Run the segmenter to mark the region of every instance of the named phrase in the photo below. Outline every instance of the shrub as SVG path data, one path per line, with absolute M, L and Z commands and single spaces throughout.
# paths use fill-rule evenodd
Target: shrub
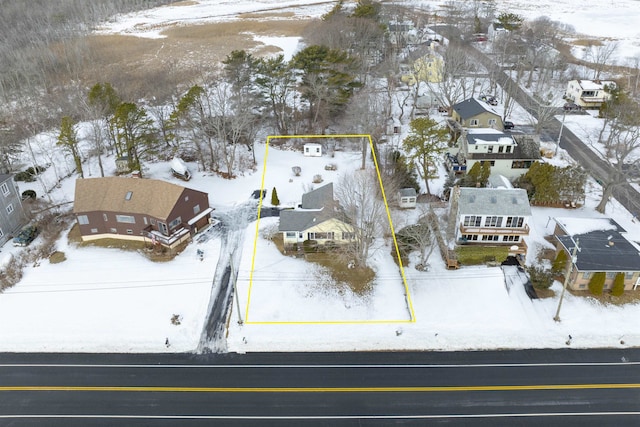
M 297 166 L 293 166 L 295 167 L 292 167 L 292 172 L 293 172 L 295 176 L 300 176 L 301 172 L 301 167 Z
M 556 274 L 561 273 L 563 272 L 567 265 L 567 262 L 568 258 L 566 253 L 564 250 L 560 250 L 552 264 L 552 272 Z
M 319 243 L 315 240 L 305 240 L 303 243 L 303 249 L 305 253 L 312 253 L 317 252 L 318 244 Z
M 30 182 L 31 182 L 35 181 L 35 177 L 27 172 L 26 171 L 23 171 L 16 173 L 14 177 L 15 181 Z
M 612 296 L 619 296 L 623 295 L 624 291 L 624 277 L 625 277 L 624 273 L 618 273 L 615 277 L 611 291 Z
M 606 278 L 606 274 L 603 272 L 596 272 L 591 279 L 588 285 L 589 291 L 594 295 L 602 295 L 604 289 L 604 285 Z
M 553 282 L 553 278 L 551 272 L 540 267 L 535 266 L 527 267 L 527 272 L 531 280 L 533 286 L 538 289 L 547 289 L 551 286 Z
M 277 192 L 276 188 L 274 187 L 272 191 L 271 202 L 271 203 L 273 206 L 277 206 L 281 204 L 280 203 Z
M 66 260 L 66 257 L 64 252 L 56 251 L 49 256 L 49 261 L 51 264 L 55 264 L 60 263 Z
M 319 174 L 315 175 L 314 174 L 313 181 L 311 182 L 315 183 L 319 183 L 323 182 L 323 179 L 321 175 Z

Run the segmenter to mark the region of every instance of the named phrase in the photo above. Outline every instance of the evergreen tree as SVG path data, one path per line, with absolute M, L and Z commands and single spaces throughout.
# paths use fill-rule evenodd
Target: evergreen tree
M 417 164 L 419 173 L 424 180 L 427 192 L 430 195 L 429 180 L 434 178 L 432 170 L 435 166 L 436 159 L 444 152 L 446 148 L 445 144 L 448 136 L 448 131 L 434 120 L 429 117 L 424 117 L 415 119 L 410 122 L 410 132 L 403 142 L 403 147 L 409 159 Z
M 594 295 L 602 295 L 606 278 L 606 274 L 603 272 L 596 272 L 592 277 L 588 285 L 589 291 Z
M 475 162 L 471 168 L 467 172 L 467 173 L 461 182 L 462 186 L 471 187 L 476 187 L 478 184 L 482 186 L 481 178 L 482 174 L 482 167 L 479 162 Z
M 488 182 L 491 172 L 490 162 L 488 161 L 483 161 L 481 167 L 480 178 L 481 186 L 486 186 Z
M 141 159 L 143 154 L 152 147 L 154 140 L 153 127 L 152 129 L 153 122 L 148 116 L 144 108 L 140 107 L 133 103 L 124 102 L 117 107 L 111 120 L 116 139 L 116 154 L 119 156 L 127 156 L 130 170 L 137 170 L 141 172 Z
M 624 280 L 625 278 L 625 274 L 623 273 L 618 273 L 615 277 L 611 291 L 612 296 L 619 296 L 623 295 L 625 286 Z
M 274 206 L 279 206 L 280 204 L 280 200 L 279 200 L 277 192 L 276 187 L 273 187 L 272 193 L 271 196 L 271 204 Z
M 61 121 L 60 132 L 57 141 L 57 145 L 64 147 L 72 156 L 76 166 L 76 170 L 80 177 L 84 178 L 82 165 L 82 161 L 78 147 L 77 132 L 75 128 L 75 123 L 71 117 L 67 116 L 63 116 Z

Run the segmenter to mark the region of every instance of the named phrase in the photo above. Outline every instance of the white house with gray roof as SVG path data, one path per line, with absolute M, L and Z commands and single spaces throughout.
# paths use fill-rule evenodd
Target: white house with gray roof
M 529 235 L 529 223 L 531 219 L 531 210 L 526 190 L 522 189 L 490 188 L 456 188 L 454 196 L 458 202 L 452 204 L 453 208 L 457 203 L 457 211 L 450 214 L 456 216 L 456 241 L 460 244 L 472 243 L 491 244 L 524 245 L 523 237 Z
M 349 223 L 338 203 L 333 199 L 333 184 L 329 183 L 302 196 L 302 202 L 297 209 L 280 211 L 279 231 L 282 235 L 285 248 L 300 247 L 304 241 L 313 241 L 319 245 L 328 244 L 338 245 L 351 242 L 355 237 L 355 230 Z
M 640 247 L 626 237 L 627 231 L 611 218 L 571 218 L 559 217 L 555 218 L 556 224 L 555 235 L 557 242 L 556 255 L 563 250 L 567 255 L 567 259 L 571 259 L 571 254 L 577 242 L 579 249 L 576 253 L 568 283 L 568 287 L 575 290 L 586 290 L 591 279 L 596 272 L 604 272 L 606 276 L 604 289 L 611 289 L 616 275 L 624 275 L 625 290 L 637 289 L 640 285 Z
M 477 163 L 489 162 L 492 175 L 499 174 L 512 181 L 527 172 L 531 165 L 540 158 L 540 146 L 537 137 L 530 135 L 516 135 L 489 128 L 463 130 L 455 146 L 451 148 L 446 157 L 445 163 L 449 170 L 459 173 L 467 172 Z

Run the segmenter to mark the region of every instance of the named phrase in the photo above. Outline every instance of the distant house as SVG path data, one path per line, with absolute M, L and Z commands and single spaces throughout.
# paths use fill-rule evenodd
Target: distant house
M 491 169 L 491 174 L 499 174 L 512 180 L 526 173 L 533 163 L 541 158 L 539 141 L 537 136 L 531 135 L 517 135 L 506 133 L 493 129 L 482 128 L 464 130 L 456 143 L 445 157 L 445 165 L 451 173 L 466 173 L 477 163 L 489 162 Z
M 207 193 L 187 188 L 160 180 L 118 177 L 79 179 L 76 182 L 74 212 L 83 241 L 105 238 L 131 240 L 149 241 L 169 247 L 174 247 L 208 224 L 211 210 Z
M 567 85 L 567 89 L 565 95 L 565 99 L 574 103 L 582 108 L 589 109 L 598 109 L 606 101 L 610 100 L 611 98 L 610 88 L 616 88 L 616 83 L 612 81 L 590 80 L 570 80 Z
M 415 188 L 403 188 L 398 191 L 397 195 L 397 199 L 399 207 L 405 209 L 411 209 L 416 207 L 417 198 L 417 194 Z
M 27 219 L 21 201 L 21 197 L 17 186 L 14 180 L 14 176 L 10 174 L 0 174 L 0 246 L 4 245 L 10 238 L 14 234 L 19 231 L 21 227 L 27 223 Z
M 556 224 L 554 235 L 557 241 L 556 255 L 561 251 L 565 251 L 567 259 L 571 259 L 571 255 L 577 241 L 579 249 L 576 254 L 575 260 L 572 264 L 572 270 L 567 287 L 574 290 L 585 290 L 594 274 L 598 272 L 604 272 L 606 276 L 604 288 L 610 290 L 617 274 L 624 274 L 625 290 L 637 289 L 640 285 L 640 248 L 625 237 L 626 232 L 617 222 L 609 218 L 555 218 Z
M 418 81 L 433 83 L 441 82 L 443 78 L 444 62 L 442 56 L 435 52 L 431 52 L 418 59 L 413 63 L 413 70 L 402 75 L 401 80 L 409 85 L 415 85 Z
M 304 156 L 313 157 L 318 157 L 322 156 L 322 146 L 321 144 L 313 143 L 306 143 L 303 147 L 303 152 Z
M 520 247 L 515 253 L 526 253 L 526 245 L 522 239 L 530 233 L 529 223 L 531 219 L 531 210 L 526 190 L 522 189 L 486 188 L 455 188 L 454 193 L 455 202 L 451 205 L 454 210 L 450 214 L 456 217 L 456 242 L 459 244 L 516 245 Z
M 418 34 L 413 22 L 408 20 L 400 21 L 392 20 L 387 23 L 387 36 L 390 43 L 394 45 L 404 47 L 408 45 L 417 43 L 418 39 Z
M 285 248 L 300 247 L 303 242 L 309 240 L 319 245 L 326 244 L 337 245 L 352 242 L 355 238 L 355 230 L 349 223 L 339 205 L 333 196 L 333 184 L 329 183 L 302 196 L 302 202 L 299 208 L 292 210 L 284 210 L 280 212 L 279 230 L 282 234 Z
M 449 126 L 456 125 L 463 128 L 490 128 L 500 130 L 504 130 L 502 118 L 498 111 L 491 105 L 484 101 L 474 98 L 470 98 L 452 106 L 452 113 L 451 120 L 455 123 L 450 123 Z
M 492 22 L 488 27 L 487 33 L 488 37 L 491 41 L 495 41 L 496 38 L 509 32 L 502 23 Z

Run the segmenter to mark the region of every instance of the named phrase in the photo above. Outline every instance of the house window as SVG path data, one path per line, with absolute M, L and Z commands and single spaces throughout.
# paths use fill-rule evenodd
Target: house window
M 145 225 L 148 225 L 148 221 L 147 217 L 143 217 L 143 221 Z
M 485 226 L 488 227 L 501 227 L 502 223 L 502 217 L 496 216 L 487 216 L 485 219 Z
M 106 213 L 103 213 L 103 218 L 105 222 L 108 221 L 108 218 Z
M 467 227 L 470 226 L 474 226 L 478 227 L 482 225 L 481 224 L 482 216 L 465 216 L 464 218 L 463 225 Z
M 89 224 L 88 216 L 86 215 L 78 215 L 77 218 L 78 224 L 82 225 L 86 225 Z
M 299 232 L 299 239 L 303 239 L 303 232 Z
M 193 211 L 194 215 L 199 213 L 200 212 L 200 208 L 199 204 L 193 207 Z
M 613 279 L 615 277 L 616 273 L 614 272 L 606 272 L 606 278 L 609 279 Z
M 168 232 L 167 225 L 165 223 L 159 222 L 158 223 L 158 227 L 161 232 L 166 235 Z
M 469 126 L 478 126 L 479 121 L 477 120 L 479 119 L 471 119 L 469 122 Z
M 351 232 L 342 232 L 342 240 L 353 240 L 355 237 L 355 233 Z
M 128 229 L 126 230 L 127 234 L 131 235 L 133 234 L 133 230 L 132 229 Z
M 289 238 L 295 238 L 296 236 L 296 232 L 286 232 L 286 237 Z
M 514 160 L 512 164 L 512 169 L 527 169 L 531 167 L 532 161 L 516 161 Z
M 186 203 L 189 199 L 189 196 L 187 196 L 189 195 L 185 196 L 184 200 Z
M 116 221 L 120 223 L 135 223 L 135 219 L 134 216 L 126 215 L 116 215 Z
M 499 146 L 498 149 L 498 153 L 503 153 L 504 151 L 504 146 Z
M 478 239 L 478 235 L 474 234 L 466 234 L 468 235 L 463 235 L 463 240 L 470 241 L 477 241 Z
M 523 225 L 524 221 L 524 217 L 520 217 L 514 216 L 513 217 L 509 216 L 507 218 L 505 226 L 507 227 L 516 228 L 521 228 Z
M 311 232 L 309 233 L 308 234 L 308 239 L 311 240 L 323 240 L 330 239 L 330 240 L 334 239 L 334 232 Z
M 400 126 L 394 126 L 393 129 L 393 133 L 395 134 L 399 134 L 400 132 Z
M 305 153 L 309 153 L 309 147 L 304 147 Z
M 512 147 L 510 146 L 506 146 L 505 149 L 505 153 L 511 153 Z
M 489 127 L 494 127 L 496 124 L 496 119 L 489 119 L 488 122 Z
M 6 210 L 8 214 L 11 214 L 14 210 L 13 203 L 12 205 L 11 203 L 6 206 Z
M 125 200 L 131 200 L 132 196 L 132 191 L 128 191 L 125 196 Z
M 320 153 L 320 148 L 318 147 L 316 147 L 316 153 Z
M 0 185 L 0 189 L 2 192 L 4 196 L 10 195 L 9 194 L 9 188 L 6 182 Z
M 499 236 L 497 235 L 483 235 L 482 237 L 482 241 L 497 241 L 499 240 Z
M 511 235 L 507 236 L 503 236 L 503 241 L 505 242 L 509 242 L 513 241 L 517 242 L 520 240 L 520 236 L 516 235 Z
M 110 233 L 115 234 L 117 234 L 117 229 L 115 228 L 110 228 Z
M 169 229 L 173 229 L 177 227 L 178 225 L 182 223 L 181 217 L 177 217 L 177 218 L 170 222 L 169 225 Z
M 585 279 L 590 279 L 592 275 L 592 273 L 590 272 L 583 272 L 582 274 L 582 278 Z
M 150 220 L 150 224 L 153 225 L 157 224 L 156 223 L 156 222 L 155 218 L 151 218 Z
M 634 274 L 634 272 L 626 272 L 625 274 L 625 278 L 626 280 L 631 279 L 633 278 Z M 1 233 L 0 235 L 1 237 Z
M 489 145 L 487 148 L 487 152 L 489 153 L 493 153 L 493 145 Z
M 584 284 L 582 284 L 580 285 L 579 286 L 580 289 L 585 289 L 586 287 L 586 285 Z
M 98 231 L 98 229 L 96 228 L 91 228 L 91 233 L 97 233 Z

